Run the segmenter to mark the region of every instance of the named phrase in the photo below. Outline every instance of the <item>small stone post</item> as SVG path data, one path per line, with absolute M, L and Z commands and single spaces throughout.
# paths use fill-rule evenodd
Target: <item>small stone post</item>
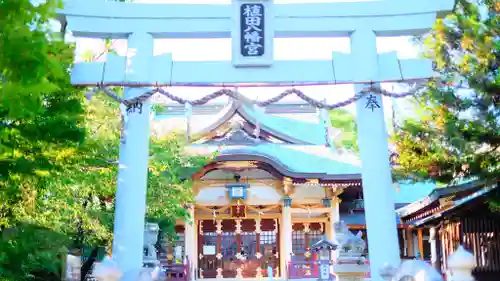
M 93 273 L 94 278 L 99 281 L 117 281 L 121 279 L 122 277 L 122 273 L 116 261 L 106 258 L 103 261 L 95 266 Z
M 448 260 L 447 281 L 473 281 L 475 280 L 472 275 L 472 271 L 475 266 L 475 259 L 473 254 L 464 249 L 464 247 L 460 245 L 454 253 L 450 255 Z
M 385 264 L 380 270 L 380 275 L 384 281 L 392 281 L 396 274 L 397 269 L 389 264 Z

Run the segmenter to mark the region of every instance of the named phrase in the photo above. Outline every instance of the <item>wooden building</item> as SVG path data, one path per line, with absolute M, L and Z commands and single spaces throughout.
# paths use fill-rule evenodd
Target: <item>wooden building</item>
M 476 267 L 473 271 L 477 281 L 491 281 L 498 280 L 500 275 L 500 213 L 491 210 L 486 198 L 499 195 L 499 183 L 487 185 L 473 181 L 455 186 L 437 189 L 423 199 L 406 206 L 397 211 L 403 223 L 411 227 L 411 232 L 416 234 L 418 256 L 429 261 L 437 269 L 445 274 L 448 257 L 460 244 L 473 253 L 476 259 Z
M 186 116 L 184 108 L 169 106 L 168 114 L 156 116 L 151 128 L 157 135 L 188 128 L 191 143 L 186 149 L 192 153 L 208 154 L 218 150 L 217 159 L 193 175 L 195 202 L 189 209 L 195 220 L 191 223 L 178 222 L 177 228 L 179 240 L 172 245 L 163 247 L 161 255 L 165 264 L 183 261 L 187 257 L 197 279 L 228 278 L 253 278 L 266 277 L 270 266 L 274 276 L 283 276 L 292 271 L 311 278 L 318 274 L 311 262 L 316 257 L 309 247 L 326 235 L 331 239 L 335 232 L 334 223 L 342 220 L 353 230 L 366 232 L 359 157 L 352 152 L 334 146 L 335 128 L 329 128 L 330 120 L 324 120 L 326 114 L 304 104 L 278 104 L 260 110 L 244 102 L 230 101 L 224 104 L 193 108 L 192 115 Z M 393 189 L 398 208 L 419 199 L 432 190 L 433 186 L 424 185 L 417 187 L 402 185 Z M 401 242 L 406 232 L 406 225 L 400 224 Z M 395 213 L 394 219 L 400 221 Z M 403 247 L 400 253 L 405 254 Z

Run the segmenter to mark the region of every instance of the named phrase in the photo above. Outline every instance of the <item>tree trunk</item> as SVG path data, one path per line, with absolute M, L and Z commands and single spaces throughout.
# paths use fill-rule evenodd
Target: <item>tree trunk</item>
M 86 279 L 86 277 L 90 270 L 92 269 L 93 265 L 97 259 L 99 246 L 98 248 L 97 245 L 95 248 L 94 246 L 88 258 L 85 262 L 81 267 L 81 273 L 80 271 L 81 277 L 81 281 L 87 280 Z

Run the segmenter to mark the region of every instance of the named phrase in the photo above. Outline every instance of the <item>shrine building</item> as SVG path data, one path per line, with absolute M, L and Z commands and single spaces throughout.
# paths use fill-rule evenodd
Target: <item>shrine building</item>
M 274 277 L 298 278 L 317 277 L 318 271 L 311 262 L 316 258 L 310 247 L 325 236 L 332 239 L 335 231 L 334 222 L 344 221 L 353 232 L 362 231 L 366 241 L 365 214 L 363 200 L 360 161 L 356 153 L 335 145 L 339 130 L 331 127 L 328 112 L 319 110 L 307 104 L 274 104 L 260 109 L 244 99 L 195 107 L 188 116 L 184 106 L 168 103 L 166 113 L 156 115 L 150 126 L 154 134 L 165 135 L 177 131 L 188 131 L 190 144 L 186 149 L 191 153 L 209 154 L 218 151 L 215 160 L 193 175 L 193 190 L 196 203 L 189 207 L 193 218 L 192 222 L 178 222 L 176 228 L 178 239 L 174 244 L 164 244 L 160 252 L 160 259 L 163 264 L 189 263 L 190 270 L 196 279 L 231 278 L 258 278 L 268 276 L 268 268 L 272 268 Z M 396 205 L 396 209 L 418 200 L 428 194 L 435 186 L 419 184 L 419 186 L 401 185 L 393 187 Z M 399 220 L 395 212 L 394 217 L 398 222 L 401 257 L 410 257 L 418 248 L 416 234 Z

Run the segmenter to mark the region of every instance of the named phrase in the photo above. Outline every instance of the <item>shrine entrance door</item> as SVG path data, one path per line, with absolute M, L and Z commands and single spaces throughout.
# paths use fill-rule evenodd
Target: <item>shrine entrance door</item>
M 268 276 L 267 269 L 269 265 L 272 268 L 275 276 L 279 274 L 279 228 L 277 219 L 225 219 L 219 220 L 200 220 L 198 226 L 199 227 L 198 248 L 199 267 L 198 278 L 256 278 Z

